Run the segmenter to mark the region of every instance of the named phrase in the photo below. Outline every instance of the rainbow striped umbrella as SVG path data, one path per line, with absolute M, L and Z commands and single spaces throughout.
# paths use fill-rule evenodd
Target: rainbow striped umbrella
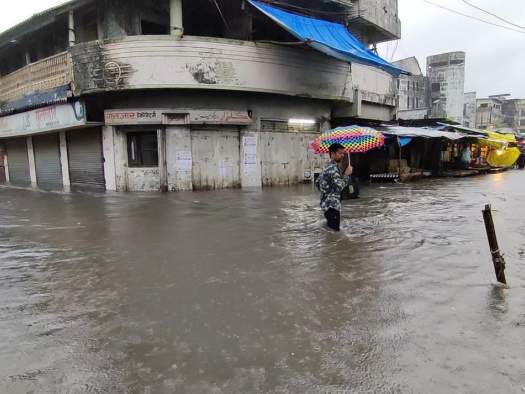
M 341 144 L 348 153 L 365 153 L 372 149 L 384 146 L 385 142 L 385 138 L 383 134 L 369 127 L 353 126 L 346 127 L 340 127 L 330 130 L 324 132 L 311 143 L 311 147 L 317 154 L 329 153 L 329 148 L 332 144 L 337 143 Z

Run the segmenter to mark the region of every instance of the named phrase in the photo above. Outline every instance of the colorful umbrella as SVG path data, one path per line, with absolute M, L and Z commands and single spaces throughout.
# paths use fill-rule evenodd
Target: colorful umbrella
M 330 130 L 324 132 L 311 143 L 311 148 L 318 154 L 328 153 L 330 145 L 337 143 L 341 144 L 345 149 L 347 153 L 363 153 L 375 148 L 382 147 L 385 143 L 385 138 L 383 134 L 371 128 L 358 126 L 349 126 L 347 127 L 340 127 Z

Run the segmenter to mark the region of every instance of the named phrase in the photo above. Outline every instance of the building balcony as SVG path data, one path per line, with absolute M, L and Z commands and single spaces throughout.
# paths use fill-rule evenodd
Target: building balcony
M 73 69 L 71 56 L 69 52 L 64 52 L 28 65 L 18 70 L 0 78 L 0 102 L 11 102 L 22 98 L 27 95 L 48 90 L 70 84 L 73 80 Z
M 401 39 L 401 22 L 397 13 L 397 0 L 360 0 L 355 3 L 349 22 L 349 29 L 363 41 L 368 44 L 375 44 L 388 41 Z
M 75 95 L 117 90 L 156 89 L 195 89 L 239 91 L 280 94 L 293 96 L 348 101 L 352 101 L 351 68 L 349 64 L 301 46 L 287 46 L 226 39 L 187 36 L 182 39 L 176 39 L 170 36 L 132 36 L 119 39 L 84 43 L 71 48 L 74 67 Z

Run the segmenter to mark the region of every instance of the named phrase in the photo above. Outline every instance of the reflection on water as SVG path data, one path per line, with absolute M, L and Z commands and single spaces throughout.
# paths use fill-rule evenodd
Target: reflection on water
M 0 392 L 221 393 L 419 392 L 519 392 L 525 389 L 525 333 L 524 212 L 525 190 L 521 171 L 463 180 L 365 187 L 361 198 L 345 204 L 341 234 L 325 231 L 316 193 L 310 186 L 255 191 L 226 191 L 213 193 L 66 195 L 0 189 L 0 335 Z M 509 290 L 496 285 L 480 211 L 487 202 L 493 203 L 500 243 L 508 264 Z

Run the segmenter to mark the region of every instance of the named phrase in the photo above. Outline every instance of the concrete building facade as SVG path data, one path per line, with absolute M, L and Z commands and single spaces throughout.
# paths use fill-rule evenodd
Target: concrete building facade
M 503 106 L 506 100 L 509 95 L 497 95 L 486 98 L 481 98 L 476 100 L 476 128 L 494 130 L 506 127 L 503 112 Z
M 427 60 L 427 75 L 430 85 L 430 94 L 431 116 L 434 118 L 446 118 L 461 124 L 463 123 L 464 100 L 465 70 L 465 62 L 466 56 L 464 52 L 451 52 L 428 57 Z
M 477 96 L 477 92 L 468 92 L 464 94 L 464 101 L 463 122 L 463 126 L 471 128 L 476 128 L 476 118 L 477 102 L 476 104 Z
M 395 116 L 397 97 L 394 77 L 380 68 L 346 61 L 326 55 L 301 42 L 247 2 L 238 0 L 216 2 L 217 8 L 204 0 L 185 2 L 181 0 L 75 0 L 40 14 L 0 35 L 0 144 L 7 181 L 18 186 L 58 190 L 92 188 L 118 191 L 191 190 L 267 186 L 308 181 L 324 159 L 309 152 L 309 142 L 335 121 L 390 120 Z M 397 1 L 386 1 L 388 18 L 373 10 L 374 1 L 359 16 L 367 44 L 398 37 Z M 342 23 L 355 16 L 353 5 L 359 10 L 363 2 L 327 1 L 322 3 L 297 0 L 288 5 L 294 9 L 308 10 L 308 15 Z
M 398 118 L 404 120 L 429 118 L 430 113 L 430 108 L 428 104 L 428 90 L 429 82 L 427 77 L 423 75 L 418 60 L 414 57 L 395 61 L 393 64 L 406 71 L 411 74 L 400 76 L 397 81 L 398 97 Z

